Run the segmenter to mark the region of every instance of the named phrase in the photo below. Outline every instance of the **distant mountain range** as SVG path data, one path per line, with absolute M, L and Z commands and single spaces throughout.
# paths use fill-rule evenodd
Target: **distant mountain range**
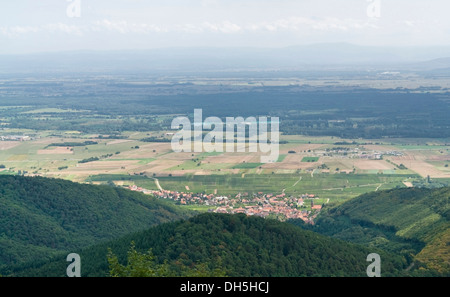
M 428 61 L 410 64 L 409 67 L 410 69 L 414 69 L 426 71 L 441 71 L 445 70 L 449 71 L 446 73 L 450 74 L 450 57 L 445 57 L 447 58 L 441 58 L 435 59 Z
M 335 70 L 391 68 L 396 69 L 428 70 L 448 68 L 450 53 L 450 47 L 380 47 L 360 46 L 343 43 L 319 44 L 281 48 L 170 48 L 143 50 L 105 51 L 106 52 L 90 51 L 61 52 L 21 55 L 0 55 L 0 72 L 100 72 L 104 71 L 121 72 L 159 72 L 163 71 L 178 72 L 224 71 L 299 70 Z

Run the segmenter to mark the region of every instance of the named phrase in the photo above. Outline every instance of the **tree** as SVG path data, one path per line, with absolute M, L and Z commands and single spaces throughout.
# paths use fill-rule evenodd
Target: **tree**
M 112 253 L 111 249 L 108 249 L 108 253 L 107 257 L 109 265 L 110 271 L 110 276 L 115 277 L 165 277 L 170 276 L 169 269 L 167 263 L 159 265 L 155 263 L 155 257 L 153 254 L 151 249 L 145 254 L 139 253 L 136 249 L 133 241 L 129 250 L 127 253 L 128 264 L 125 266 L 119 263 L 117 256 Z
M 127 266 L 120 264 L 117 256 L 113 254 L 111 249 L 108 249 L 108 253 L 107 257 L 109 265 L 110 273 L 109 271 L 111 277 L 169 277 L 180 276 L 179 274 L 184 277 L 226 277 L 226 272 L 221 267 L 221 262 L 219 258 L 218 263 L 219 267 L 212 270 L 210 270 L 207 263 L 200 263 L 191 267 L 181 266 L 181 272 L 177 272 L 171 268 L 166 260 L 163 264 L 157 264 L 151 249 L 144 254 L 137 251 L 136 250 L 134 241 L 132 241 L 129 251 L 127 253 Z
M 183 268 L 183 271 L 182 276 L 185 277 L 226 277 L 226 272 L 221 268 L 217 268 L 213 270 L 209 269 L 207 264 L 205 263 L 201 263 L 196 265 L 192 268 Z M 221 266 L 221 263 L 219 263 L 219 266 Z

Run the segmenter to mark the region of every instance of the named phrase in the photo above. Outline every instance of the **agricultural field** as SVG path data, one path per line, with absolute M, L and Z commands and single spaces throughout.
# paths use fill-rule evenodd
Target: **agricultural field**
M 367 192 L 398 187 L 404 187 L 401 182 L 410 176 L 398 175 L 373 175 L 369 174 L 365 175 L 329 174 L 317 174 L 313 176 L 309 174 L 246 174 L 244 175 L 228 175 L 224 176 L 216 175 L 190 175 L 173 177 L 159 177 L 159 182 L 163 188 L 181 192 L 186 192 L 186 185 L 190 190 L 190 192 L 199 193 L 215 194 L 228 196 L 233 196 L 240 192 L 255 193 L 259 192 L 291 195 L 312 194 L 322 198 L 328 198 L 332 199 L 336 198 L 343 199 L 354 197 Z M 152 180 L 139 179 L 135 181 L 136 185 L 149 189 L 158 190 Z
M 448 103 L 445 89 L 435 93 L 432 89 L 364 89 L 339 86 L 322 86 L 278 85 L 271 85 L 269 80 L 261 84 L 249 78 L 204 80 L 200 77 L 188 79 L 191 84 L 178 83 L 171 80 L 141 81 L 126 76 L 112 79 L 96 78 L 95 86 L 87 82 L 65 82 L 59 86 L 37 78 L 24 89 L 20 79 L 5 81 L 0 93 L 0 174 L 36 175 L 82 182 L 123 186 L 138 186 L 150 190 L 160 189 L 188 192 L 205 192 L 233 196 L 240 192 L 258 192 L 293 195 L 308 193 L 318 195 L 324 199 L 347 199 L 366 192 L 392 188 L 447 184 L 450 177 L 450 141 L 448 134 Z M 280 120 L 280 140 L 278 161 L 273 163 L 261 163 L 262 153 L 233 152 L 173 152 L 170 141 L 175 130 L 170 129 L 172 119 L 178 116 L 192 117 L 193 106 L 202 107 L 203 116 L 229 117 L 264 115 L 277 116 Z M 37 105 L 34 98 L 40 97 L 41 101 Z M 41 89 L 52 95 L 44 96 Z M 60 100 L 61 91 L 66 99 Z
M 281 136 L 280 155 L 276 163 L 260 163 L 261 153 L 244 152 L 240 153 L 217 152 L 205 153 L 176 153 L 172 151 L 170 142 L 155 142 L 141 141 L 147 137 L 161 137 L 167 131 L 125 132 L 115 138 L 70 131 L 47 131 L 43 132 L 26 130 L 21 133 L 33 135 L 29 141 L 0 141 L 0 174 L 37 175 L 98 184 L 113 183 L 117 186 L 128 187 L 134 185 L 150 190 L 159 190 L 156 179 L 164 190 L 232 196 L 242 192 L 255 193 L 259 192 L 290 195 L 313 194 L 330 202 L 344 200 L 368 192 L 400 187 L 413 187 L 415 182 L 428 179 L 445 183 L 450 179 L 450 169 L 447 165 L 450 161 L 450 155 L 447 140 L 423 140 L 417 139 L 415 143 L 409 143 L 381 140 L 352 140 L 329 137 Z

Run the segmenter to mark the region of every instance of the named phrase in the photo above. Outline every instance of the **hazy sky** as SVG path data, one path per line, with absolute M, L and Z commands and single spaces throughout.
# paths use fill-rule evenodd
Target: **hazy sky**
M 450 1 L 440 0 L 163 0 L 21 0 L 7 1 L 0 1 L 0 53 L 20 53 L 68 50 L 105 50 L 203 46 L 224 47 L 281 47 L 317 43 L 347 42 L 362 45 L 399 46 L 420 45 L 450 45 Z

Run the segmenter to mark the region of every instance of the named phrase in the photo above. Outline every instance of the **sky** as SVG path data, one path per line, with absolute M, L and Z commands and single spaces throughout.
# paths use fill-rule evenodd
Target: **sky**
M 60 51 L 146 49 L 173 47 L 252 47 L 273 48 L 320 43 L 349 43 L 368 46 L 450 46 L 450 1 L 442 0 L 162 0 L 15 0 L 0 2 L 0 54 L 51 52 Z

